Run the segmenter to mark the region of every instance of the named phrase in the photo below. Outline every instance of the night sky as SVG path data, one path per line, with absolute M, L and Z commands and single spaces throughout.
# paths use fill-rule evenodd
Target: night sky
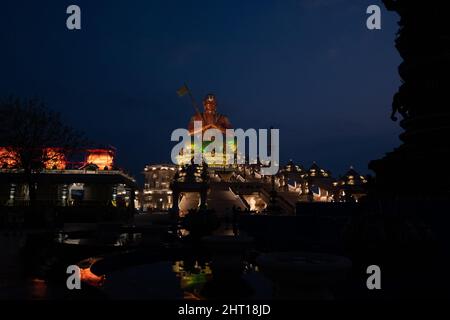
M 291 159 L 308 167 L 314 160 L 337 175 L 342 174 L 352 165 L 366 174 L 368 161 L 378 158 L 398 144 L 399 125 L 389 120 L 392 96 L 401 82 L 396 70 L 401 60 L 394 46 L 398 16 L 384 9 L 380 0 L 328 0 L 244 1 L 240 0 L 200 1 L 154 1 L 31 1 L 9 0 L 0 5 L 0 96 L 41 97 L 51 109 L 60 111 L 69 124 L 84 131 L 90 139 L 102 144 L 111 144 L 118 149 L 118 164 L 139 179 L 145 163 L 170 162 L 170 150 L 175 143 L 170 141 L 170 134 L 175 128 L 186 127 L 194 111 L 187 97 L 179 98 L 175 92 L 186 80 L 199 102 L 208 91 L 217 94 L 219 112 L 228 116 L 235 128 L 266 128 L 273 126 L 280 129 L 281 162 Z M 66 7 L 71 4 L 80 5 L 82 12 L 82 31 L 69 31 L 66 27 Z M 366 9 L 371 3 L 382 6 L 382 30 L 371 31 L 366 28 Z

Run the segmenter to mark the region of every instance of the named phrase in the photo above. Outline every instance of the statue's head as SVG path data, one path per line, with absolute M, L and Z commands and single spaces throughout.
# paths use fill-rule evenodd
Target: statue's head
M 216 111 L 217 102 L 216 101 L 215 95 L 211 94 L 207 94 L 203 101 L 203 103 L 204 109 L 206 113 L 215 113 Z

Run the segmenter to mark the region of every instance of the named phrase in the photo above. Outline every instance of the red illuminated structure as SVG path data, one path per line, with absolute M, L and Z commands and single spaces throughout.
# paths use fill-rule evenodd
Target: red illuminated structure
M 60 148 L 45 148 L 43 152 L 43 160 L 44 168 L 50 170 L 63 170 L 66 168 L 67 162 L 66 160 L 66 156 L 64 152 L 65 151 Z
M 87 207 L 92 207 L 92 216 L 96 217 L 96 208 L 101 207 L 124 209 L 132 209 L 135 205 L 134 201 L 137 187 L 135 180 L 125 172 L 115 166 L 115 157 L 116 151 L 113 147 L 89 149 L 69 149 L 54 147 L 46 147 L 39 150 L 32 150 L 28 153 L 19 149 L 15 152 L 13 147 L 0 147 L 0 206 L 27 206 L 31 203 L 43 205 L 47 207 L 83 207 L 85 213 Z M 31 166 L 26 168 L 21 165 L 21 157 L 25 158 Z M 29 161 L 26 157 L 31 155 L 33 159 Z
M 43 170 L 55 170 L 76 169 L 80 169 L 90 165 L 95 165 L 97 170 L 112 170 L 114 167 L 114 163 L 116 151 L 114 148 L 100 148 L 92 149 L 70 150 L 68 151 L 62 148 L 54 147 L 49 147 L 42 149 L 42 153 L 38 152 L 41 156 L 34 160 L 37 162 L 41 162 Z M 11 147 L 0 147 L 0 169 L 21 169 L 20 162 L 20 155 Z M 77 157 L 79 159 L 81 154 L 83 161 L 76 161 Z
M 100 170 L 110 170 L 113 168 L 115 155 L 115 150 L 113 149 L 88 149 L 87 151 L 86 149 L 86 154 L 85 165 L 95 164 L 99 169 Z
M 7 169 L 13 168 L 17 167 L 18 163 L 18 158 L 17 153 L 5 147 L 0 147 L 0 168 Z

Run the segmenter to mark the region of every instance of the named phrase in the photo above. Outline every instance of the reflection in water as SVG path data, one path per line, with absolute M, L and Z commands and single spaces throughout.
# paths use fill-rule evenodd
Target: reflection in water
M 192 264 L 187 263 L 184 261 L 177 261 L 173 264 L 172 269 L 180 280 L 180 286 L 184 293 L 184 299 L 193 300 L 199 300 L 203 299 L 200 294 L 201 290 L 207 281 L 211 280 L 212 276 L 212 272 L 209 263 L 200 264 L 197 260 Z
M 244 274 L 249 273 L 255 272 L 259 272 L 259 267 L 255 264 L 247 262 L 245 263 L 244 264 Z
M 153 300 L 168 299 L 183 299 L 183 292 L 180 287 L 180 282 L 176 275 L 172 270 L 173 263 L 168 261 L 156 261 L 156 262 L 132 265 L 121 268 L 115 268 L 109 272 L 106 272 L 106 280 L 100 290 L 110 299 L 140 299 L 138 300 L 147 299 Z
M 47 293 L 48 289 L 46 281 L 41 279 L 36 278 L 32 278 L 34 279 L 31 279 L 30 291 L 32 300 L 33 299 L 46 299 L 47 297 Z
M 81 281 L 95 287 L 100 287 L 102 286 L 104 282 L 106 277 L 105 275 L 101 275 L 99 276 L 95 274 L 91 271 L 91 266 L 96 262 L 101 260 L 101 258 L 89 258 L 87 259 L 82 261 L 78 263 L 78 265 L 80 269 L 80 275 Z
M 57 243 L 71 245 L 107 245 L 117 247 L 121 247 L 139 244 L 143 239 L 142 233 L 124 233 L 116 234 L 115 232 L 111 233 L 102 233 L 92 234 L 88 233 L 83 236 L 85 237 L 78 237 L 72 238 L 70 234 L 61 232 L 56 235 L 55 240 Z
M 178 230 L 178 235 L 182 238 L 187 236 L 191 233 L 189 231 L 183 228 L 182 228 Z
M 96 275 L 92 273 L 91 266 L 99 258 L 93 258 L 82 261 L 79 265 L 82 270 L 83 281 L 95 286 L 110 299 L 170 299 L 203 300 L 214 298 L 210 295 L 212 286 L 220 284 L 218 288 L 227 297 L 243 296 L 242 293 L 248 293 L 248 288 L 255 288 L 254 294 L 244 296 L 259 299 L 265 299 L 270 298 L 272 286 L 263 276 L 255 265 L 248 263 L 244 264 L 243 273 L 234 280 L 227 278 L 228 284 L 221 283 L 219 278 L 214 279 L 213 269 L 210 261 L 191 259 L 172 261 L 163 260 L 151 263 L 146 263 L 128 266 L 105 272 L 105 275 Z M 231 290 L 224 290 L 227 286 Z
M 209 298 L 205 294 L 205 288 L 214 282 L 214 276 L 211 267 L 211 262 L 187 261 L 175 261 L 172 267 L 172 269 L 180 280 L 180 287 L 184 294 L 184 299 L 189 300 L 204 300 Z M 259 272 L 259 267 L 251 263 L 245 262 L 242 274 L 242 278 L 238 277 L 237 281 L 245 283 L 253 287 L 261 287 L 263 293 L 262 297 L 267 297 L 263 295 L 269 291 L 270 291 L 270 286 Z M 239 286 L 235 286 L 233 290 L 234 294 L 238 294 Z M 234 283 L 233 279 L 228 279 L 229 283 Z

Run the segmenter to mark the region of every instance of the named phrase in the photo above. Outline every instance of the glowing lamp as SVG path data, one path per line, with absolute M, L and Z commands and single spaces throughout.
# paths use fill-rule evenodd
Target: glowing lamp
M 91 150 L 87 150 L 87 152 L 86 163 L 90 164 L 94 164 L 101 170 L 109 170 L 113 168 L 114 158 L 114 154 L 113 150 L 107 149 L 89 149 Z

